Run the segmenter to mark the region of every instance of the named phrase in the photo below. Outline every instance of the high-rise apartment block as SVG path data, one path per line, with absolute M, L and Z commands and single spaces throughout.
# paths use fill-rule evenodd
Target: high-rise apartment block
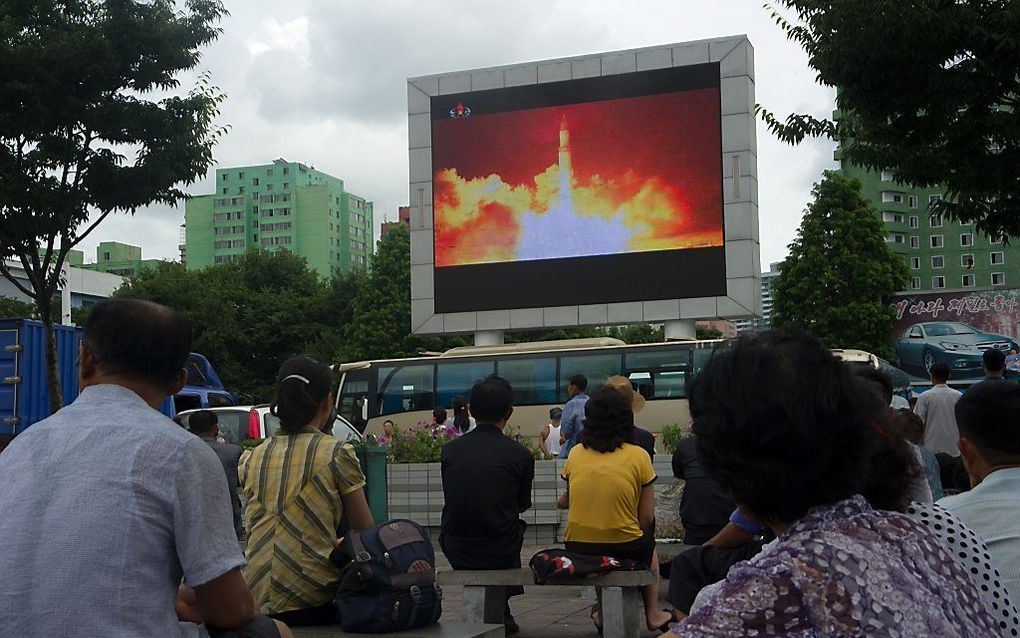
M 878 210 L 886 227 L 886 241 L 895 254 L 903 258 L 910 270 L 911 279 L 907 287 L 909 291 L 926 291 L 974 289 L 1020 285 L 1020 255 L 1015 248 L 1005 246 L 1001 238 L 978 233 L 974 224 L 963 224 L 933 213 L 930 205 L 942 199 L 943 193 L 938 188 L 917 188 L 895 182 L 892 171 L 876 172 L 862 169 L 841 160 L 841 170 L 846 176 L 862 181 L 862 196 Z
M 185 224 L 186 266 L 191 271 L 232 260 L 253 248 L 286 249 L 306 259 L 310 267 L 323 276 L 328 276 L 334 271 L 366 270 L 373 251 L 373 203 L 346 191 L 342 180 L 299 163 L 276 159 L 272 164 L 216 169 L 216 193 L 191 197 L 186 202 Z
M 744 319 L 734 321 L 738 335 L 771 329 L 771 315 L 773 304 L 773 284 L 780 274 L 780 263 L 772 263 L 768 272 L 761 273 L 762 316 L 758 319 Z

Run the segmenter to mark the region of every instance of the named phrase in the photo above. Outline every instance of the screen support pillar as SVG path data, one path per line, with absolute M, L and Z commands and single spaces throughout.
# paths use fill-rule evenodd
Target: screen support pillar
M 664 336 L 667 341 L 676 340 L 692 340 L 696 339 L 696 322 L 693 320 L 673 320 L 664 322 Z
M 476 346 L 487 346 L 504 345 L 504 331 L 500 330 L 489 330 L 487 331 L 476 331 L 474 334 L 474 342 Z

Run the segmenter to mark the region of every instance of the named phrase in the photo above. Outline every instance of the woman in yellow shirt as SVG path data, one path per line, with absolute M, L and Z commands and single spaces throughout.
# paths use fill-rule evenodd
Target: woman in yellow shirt
M 592 392 L 585 406 L 585 421 L 580 443 L 571 450 L 563 472 L 568 488 L 560 504 L 570 509 L 565 537 L 565 549 L 584 554 L 634 560 L 647 566 L 656 574 L 655 583 L 641 588 L 648 631 L 666 631 L 669 623 L 675 620 L 671 613 L 658 608 L 658 563 L 655 553 L 654 524 L 654 483 L 656 477 L 648 452 L 632 443 L 635 433 L 632 398 L 610 386 L 603 386 Z M 601 630 L 601 614 L 594 608 L 592 615 L 595 626 Z
M 245 520 L 247 536 L 245 576 L 262 613 L 291 625 L 331 624 L 338 621 L 333 603 L 341 572 L 328 558 L 337 544 L 337 531 L 343 515 L 353 530 L 363 530 L 374 524 L 362 487 L 366 483 L 353 449 L 328 434 L 333 422 L 332 373 L 327 366 L 305 355 L 285 361 L 278 374 L 278 389 L 270 411 L 280 419 L 280 431 L 253 450 L 239 468 L 240 485 L 246 497 Z

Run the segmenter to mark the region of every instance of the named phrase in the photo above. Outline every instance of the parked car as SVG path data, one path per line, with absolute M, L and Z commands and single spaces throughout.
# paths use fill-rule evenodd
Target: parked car
M 968 376 L 982 376 L 982 353 L 989 349 L 996 349 L 1007 353 L 1012 349 L 1020 349 L 1016 342 L 1010 337 L 981 331 L 971 325 L 960 322 L 927 322 L 912 325 L 896 341 L 895 346 L 898 366 L 927 376 L 935 362 L 947 363 L 956 378 Z
M 270 413 L 268 404 L 253 406 L 236 406 L 207 408 L 217 414 L 222 437 L 229 442 L 238 443 L 247 439 L 261 439 L 274 435 L 279 429 L 279 419 Z M 333 422 L 332 435 L 339 440 L 356 444 L 361 443 L 362 435 L 348 422 L 338 415 Z M 186 410 L 176 415 L 175 421 L 187 429 L 187 423 L 190 415 L 200 410 Z

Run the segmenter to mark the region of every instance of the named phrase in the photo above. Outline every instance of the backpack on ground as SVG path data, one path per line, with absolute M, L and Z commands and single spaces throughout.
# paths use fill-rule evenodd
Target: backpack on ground
M 395 519 L 360 532 L 349 532 L 337 552 L 349 560 L 343 571 L 335 600 L 343 631 L 358 633 L 387 633 L 421 627 L 438 622 L 441 612 L 442 591 L 436 582 L 435 553 L 428 532 L 411 520 Z

